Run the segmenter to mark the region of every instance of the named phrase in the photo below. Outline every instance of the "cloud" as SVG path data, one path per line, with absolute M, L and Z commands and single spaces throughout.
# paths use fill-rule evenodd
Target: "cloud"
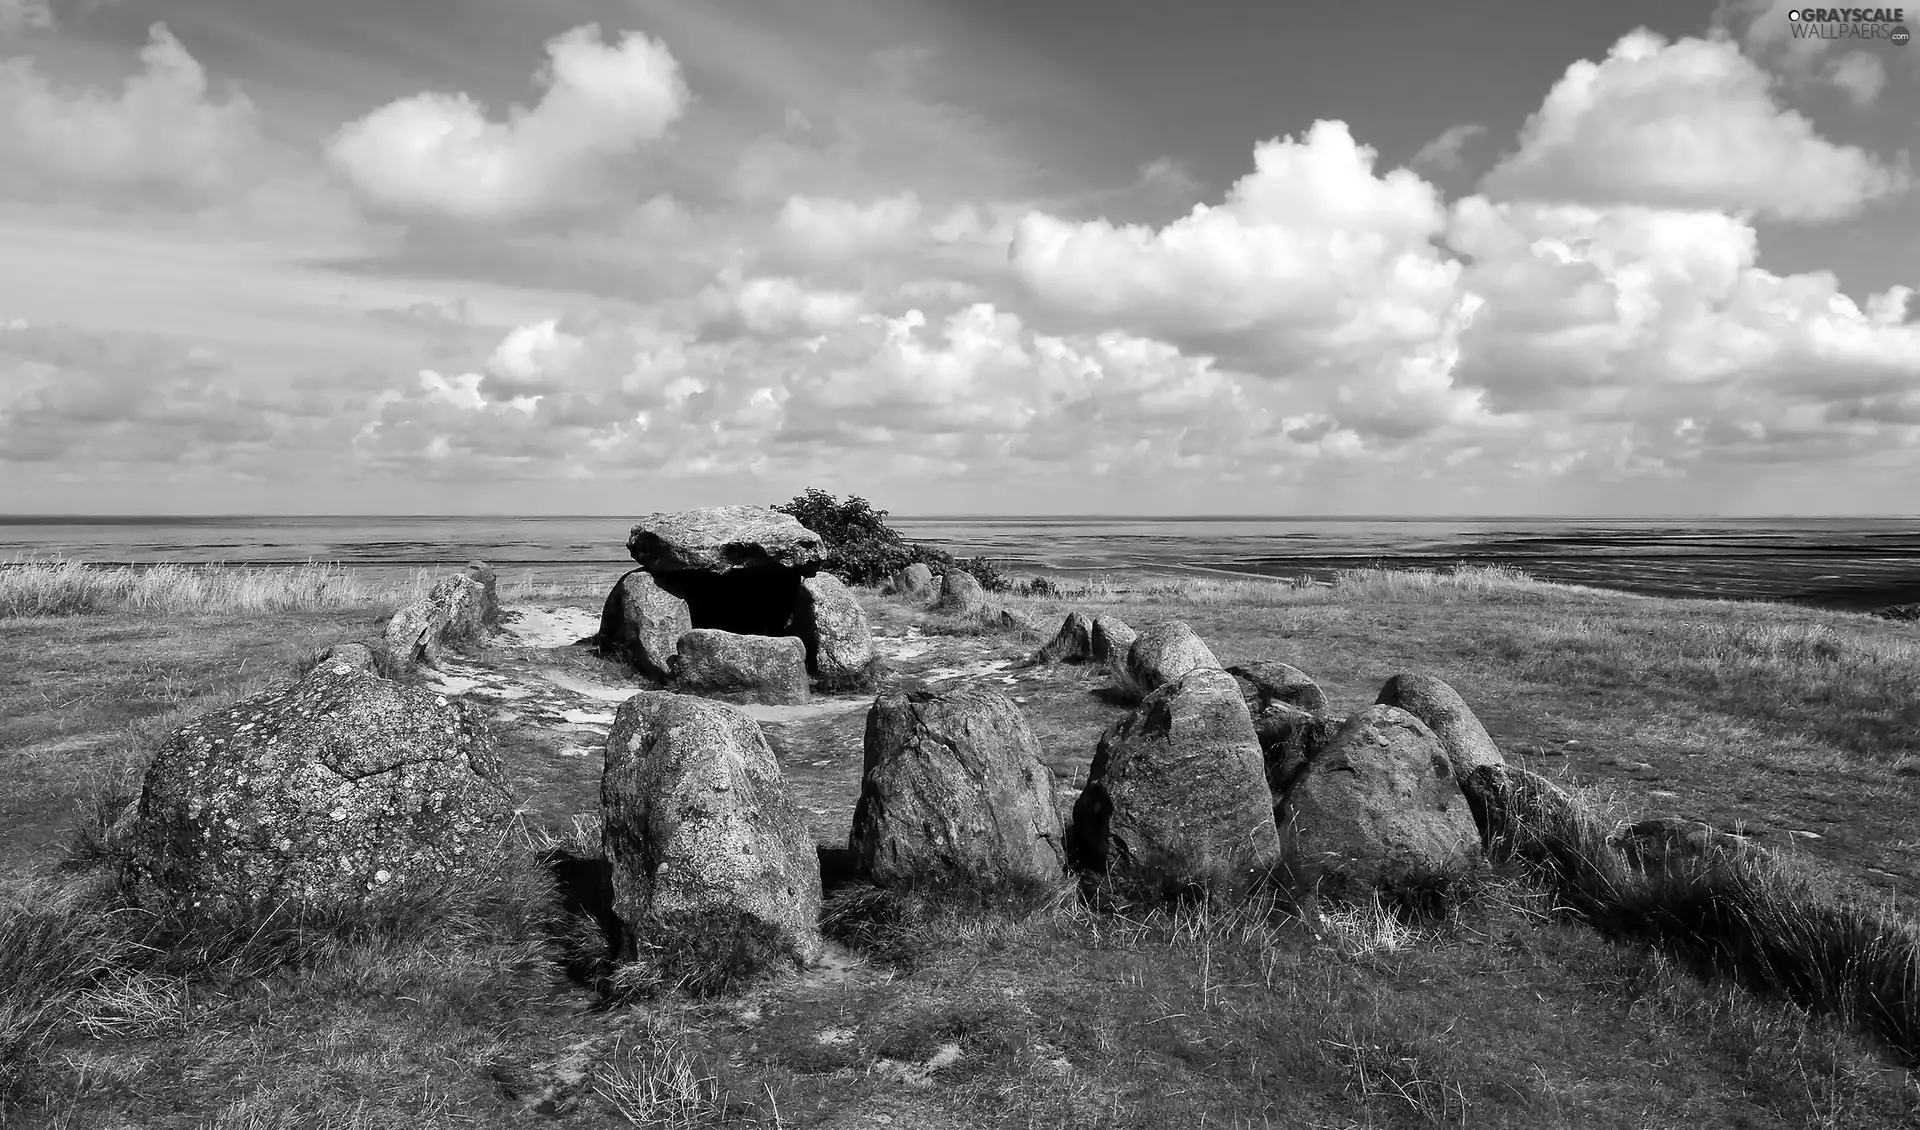
M 1465 123 L 1448 127 L 1440 134 L 1420 147 L 1408 164 L 1415 169 L 1429 168 L 1440 171 L 1456 171 L 1462 166 L 1464 148 L 1471 141 L 1487 133 L 1487 127 L 1480 123 Z
M 1863 51 L 1853 51 L 1832 60 L 1826 73 L 1827 80 L 1848 95 L 1857 106 L 1868 106 L 1876 100 L 1887 84 L 1887 77 L 1884 65 L 1879 57 Z
M 0 0 L 0 38 L 28 30 L 44 30 L 52 28 L 55 22 L 50 0 Z
M 33 192 L 76 187 L 110 195 L 133 193 L 143 202 L 159 195 L 179 203 L 200 204 L 242 185 L 260 144 L 260 116 L 246 96 L 235 89 L 222 98 L 210 97 L 206 71 L 164 25 L 155 24 L 141 53 L 141 70 L 126 79 L 118 93 L 60 87 L 40 72 L 31 56 L 0 60 L 0 185 Z
M 624 195 L 620 175 L 647 143 L 660 139 L 687 108 L 691 98 L 678 63 L 665 44 L 636 31 L 605 44 L 596 25 L 582 25 L 548 42 L 549 63 L 537 78 L 545 90 L 536 106 L 512 106 L 504 121 L 495 120 L 468 94 L 422 93 L 387 104 L 338 130 L 327 142 L 327 155 L 366 209 L 411 220 L 438 219 L 474 223 L 509 223 L 580 215 Z
M 1499 198 L 1751 212 L 1787 220 L 1820 221 L 1854 215 L 1867 203 L 1902 188 L 1906 179 L 1863 150 L 1823 140 L 1805 116 L 1779 106 L 1771 92 L 1772 80 L 1730 41 L 1688 38 L 1673 42 L 1641 29 L 1621 38 L 1602 62 L 1574 62 L 1523 127 L 1518 148 L 1485 176 L 1482 189 Z
M 1435 188 L 1404 168 L 1375 176 L 1373 150 L 1356 144 L 1344 123 L 1321 121 L 1302 137 L 1273 140 L 1255 147 L 1255 170 L 1236 183 L 1220 206 L 1197 205 L 1189 215 L 1160 228 L 1067 221 L 1036 211 L 1019 220 L 1010 253 L 1014 272 L 1035 297 L 1089 321 L 1228 356 L 1237 365 L 1287 369 L 1330 354 L 1343 357 L 1432 339 L 1453 306 L 1458 265 L 1444 259 L 1430 242 L 1444 227 L 1446 210 Z
M 1747 56 L 1783 76 L 1795 86 L 1823 83 L 1837 87 L 1859 106 L 1872 105 L 1886 85 L 1885 69 L 1880 56 L 1859 49 L 1833 54 L 1840 40 L 1794 35 L 1789 13 L 1801 7 L 1800 0 L 1722 0 L 1713 17 L 1715 34 L 1729 35 L 1740 42 Z
M 804 261 L 817 264 L 844 262 L 854 258 L 902 248 L 920 232 L 921 206 L 917 196 L 911 192 L 861 203 L 829 197 L 790 196 L 781 208 L 774 223 L 774 232 L 787 251 Z

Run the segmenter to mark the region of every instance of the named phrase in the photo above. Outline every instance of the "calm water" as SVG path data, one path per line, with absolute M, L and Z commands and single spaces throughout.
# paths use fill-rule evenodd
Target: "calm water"
M 1114 571 L 1193 571 L 1318 577 L 1361 564 L 1434 568 L 1464 562 L 1508 564 L 1544 578 L 1657 594 L 1789 599 L 1857 609 L 1920 599 L 1920 518 L 1607 519 L 1179 518 L 1046 517 L 895 518 L 888 521 L 910 538 L 937 544 L 955 553 L 1011 559 L 1016 569 L 1062 573 Z M 483 559 L 498 565 L 505 579 L 608 579 L 629 565 L 624 543 L 631 519 L 614 517 L 0 518 L 0 561 L 51 555 L 97 562 L 271 564 L 330 561 L 383 574 Z

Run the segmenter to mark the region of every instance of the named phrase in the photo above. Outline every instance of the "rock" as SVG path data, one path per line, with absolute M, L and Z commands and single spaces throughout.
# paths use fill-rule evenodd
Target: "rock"
M 1094 621 L 1079 609 L 1068 613 L 1054 638 L 1040 649 L 1035 658 L 1040 662 L 1082 662 L 1092 657 L 1093 653 L 1091 633 Z
M 1138 633 L 1116 616 L 1095 616 L 1089 634 L 1092 661 L 1117 674 L 1124 672 L 1126 660 L 1132 645 L 1138 638 Z
M 1262 750 L 1268 784 L 1277 803 L 1305 770 L 1307 764 L 1338 730 L 1338 723 L 1322 714 L 1313 713 L 1274 701 L 1252 716 L 1253 725 Z
M 1609 844 L 1621 852 L 1632 866 L 1651 871 L 1709 862 L 1751 849 L 1746 837 L 1729 833 L 1703 822 L 1668 816 L 1643 819 L 1620 830 L 1609 837 Z
M 1249 891 L 1280 862 L 1280 850 L 1260 750 L 1244 701 L 1233 678 L 1217 668 L 1198 668 L 1156 690 L 1100 740 L 1085 789 L 1074 806 L 1069 839 L 1070 861 L 1077 869 L 1110 876 L 1135 897 L 1163 897 L 1197 886 L 1223 894 Z
M 986 592 L 977 579 L 968 573 L 955 569 L 945 575 L 940 596 L 934 608 L 938 611 L 960 615 L 977 613 L 985 609 L 987 602 Z
M 1371 890 L 1408 894 L 1428 893 L 1471 870 L 1480 858 L 1481 840 L 1467 803 L 1437 736 L 1414 716 L 1395 707 L 1375 705 L 1349 718 L 1313 757 L 1280 806 L 1281 835 L 1290 878 L 1296 887 L 1343 899 L 1365 898 Z
M 1197 669 L 1221 667 L 1218 661 L 1189 625 L 1181 621 L 1173 621 L 1150 630 L 1136 638 L 1127 652 L 1126 671 L 1129 679 L 1143 693 L 1149 693 Z
M 1920 621 L 1920 603 L 1909 603 L 1884 607 L 1871 612 L 1875 617 L 1900 622 L 1913 622 Z
M 186 725 L 161 746 L 148 769 L 131 834 L 132 871 L 143 898 L 214 915 L 253 915 L 282 900 L 352 908 L 378 894 L 439 890 L 464 877 L 484 879 L 494 874 L 505 856 L 507 827 L 513 807 L 485 729 L 469 708 L 420 688 L 391 682 L 356 664 L 357 654 L 326 660 L 289 688 L 257 695 Z
M 1313 714 L 1323 714 L 1327 708 L 1327 699 L 1321 688 L 1305 673 L 1287 664 L 1273 661 L 1262 661 L 1227 668 L 1240 686 L 1252 714 L 1257 715 L 1269 706 L 1277 703 Z
M 347 642 L 333 645 L 324 652 L 320 660 L 321 664 L 345 665 L 355 670 L 369 672 L 375 671 L 377 666 L 377 657 L 371 648 L 364 644 L 356 642 Z
M 934 586 L 935 578 L 927 564 L 917 562 L 893 573 L 888 584 L 888 591 L 895 594 L 913 597 L 925 596 L 937 591 Z
M 698 946 L 715 937 L 747 938 L 763 960 L 783 955 L 810 963 L 823 951 L 818 922 L 821 894 L 818 858 L 808 827 L 756 722 L 737 708 L 676 693 L 641 692 L 620 704 L 607 742 L 601 790 L 604 850 L 612 866 L 613 911 L 623 925 L 622 959 L 632 959 L 639 947 Z
M 1438 678 L 1420 674 L 1396 674 L 1385 683 L 1376 700 L 1378 704 L 1399 707 L 1419 719 L 1435 733 L 1458 775 L 1480 766 L 1505 764 L 1502 754 L 1475 715 L 1453 688 Z
M 883 694 L 867 715 L 863 780 L 849 843 L 858 867 L 881 886 L 924 881 L 976 880 L 985 882 L 1050 883 L 1063 877 L 1063 840 L 1052 772 L 1041 762 L 1039 742 L 1018 707 L 1005 694 L 982 687 L 968 687 L 942 694 L 922 691 Z
M 675 684 L 687 693 L 714 695 L 763 704 L 799 704 L 809 700 L 804 643 L 795 636 L 775 637 L 737 634 L 714 629 L 695 628 L 680 636 L 672 665 Z
M 643 568 L 656 575 L 673 572 L 693 572 L 718 575 L 745 570 L 776 568 L 799 571 L 818 565 L 825 553 L 822 538 L 790 515 L 764 506 L 724 506 L 674 513 L 654 513 L 643 518 L 631 528 L 628 545 L 630 555 Z
M 1019 610 L 1001 606 L 992 608 L 991 616 L 993 625 L 997 630 L 1010 633 L 1037 632 L 1038 628 L 1032 617 Z
M 484 629 L 485 588 L 470 576 L 462 574 L 444 577 L 433 585 L 427 596 L 406 605 L 394 613 L 384 631 L 383 644 L 397 666 L 406 670 L 418 665 L 439 667 L 447 644 L 480 639 Z
M 498 627 L 500 620 L 500 607 L 497 596 L 497 575 L 493 567 L 481 561 L 476 560 L 468 563 L 466 567 L 466 574 L 482 586 L 481 615 L 483 623 L 489 627 Z
M 820 537 L 790 516 L 767 507 L 734 506 L 648 516 L 632 527 L 628 543 L 629 553 L 663 590 L 687 602 L 694 628 L 712 628 L 743 634 L 774 636 L 787 634 L 802 579 L 817 572 L 825 550 Z
M 664 682 L 671 677 L 671 661 L 682 635 L 694 628 L 688 603 L 662 589 L 646 571 L 637 568 L 622 576 L 605 600 L 597 640 L 603 653 L 626 662 L 650 678 Z
M 874 681 L 877 657 L 867 615 L 855 595 L 834 574 L 822 573 L 803 580 L 792 624 L 803 643 L 807 669 L 826 690 L 837 691 L 869 687 Z

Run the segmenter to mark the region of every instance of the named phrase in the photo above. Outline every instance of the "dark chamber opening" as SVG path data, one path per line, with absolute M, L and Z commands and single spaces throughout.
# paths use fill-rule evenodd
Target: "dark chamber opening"
M 782 567 L 738 569 L 722 575 L 685 572 L 666 572 L 653 575 L 660 588 L 686 601 L 694 628 L 711 628 L 746 635 L 779 636 L 793 634 L 789 627 L 800 591 L 801 573 Z

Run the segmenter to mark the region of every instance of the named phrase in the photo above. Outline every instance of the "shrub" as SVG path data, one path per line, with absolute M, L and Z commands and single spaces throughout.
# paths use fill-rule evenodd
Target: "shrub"
M 884 524 L 888 511 L 874 509 L 866 499 L 852 495 L 843 501 L 818 488 L 809 488 L 805 493 L 773 509 L 791 516 L 821 537 L 826 549 L 824 568 L 850 585 L 876 585 L 907 565 L 923 562 L 940 571 L 952 564 L 952 556 L 936 548 L 909 542 Z
M 1005 592 L 1012 589 L 1012 580 L 1001 571 L 998 563 L 992 559 L 982 556 L 972 558 L 953 560 L 949 567 L 971 574 L 981 585 L 983 589 L 989 592 Z

